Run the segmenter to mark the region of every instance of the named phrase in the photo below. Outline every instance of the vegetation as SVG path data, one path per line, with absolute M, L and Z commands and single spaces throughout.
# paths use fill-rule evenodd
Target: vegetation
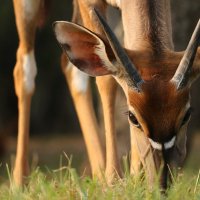
M 61 200 L 77 200 L 81 199 L 86 200 L 86 199 L 93 200 L 126 200 L 131 199 L 138 200 L 142 199 L 153 200 L 158 200 L 162 199 L 167 200 L 184 200 L 193 199 L 195 200 L 200 199 L 200 191 L 199 174 L 193 177 L 186 175 L 180 175 L 176 177 L 173 177 L 173 184 L 167 189 L 166 193 L 160 192 L 159 184 L 156 184 L 150 188 L 147 184 L 144 177 L 141 175 L 137 177 L 131 176 L 128 171 L 125 174 L 125 178 L 116 180 L 112 185 L 108 185 L 105 180 L 92 179 L 87 176 L 79 176 L 74 168 L 71 167 L 71 158 L 67 167 L 61 167 L 56 170 L 52 170 L 46 169 L 45 173 L 39 168 L 34 169 L 28 180 L 29 184 L 23 188 L 18 188 L 14 186 L 12 181 L 11 176 L 8 169 L 8 175 L 9 181 L 0 184 L 0 199 L 3 200 L 52 200 L 56 199 Z

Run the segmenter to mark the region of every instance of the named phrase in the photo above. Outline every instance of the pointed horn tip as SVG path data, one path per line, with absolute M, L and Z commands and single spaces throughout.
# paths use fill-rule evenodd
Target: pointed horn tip
M 187 82 L 185 79 L 185 75 L 190 72 L 189 71 L 192 66 L 193 60 L 194 62 L 194 57 L 198 47 L 199 44 L 200 46 L 200 17 L 199 19 L 194 30 L 192 35 L 185 52 L 174 75 L 172 79 L 170 80 L 177 86 L 177 90 L 181 89 L 184 85 L 185 84 L 187 84 Z M 192 54 L 191 52 L 192 49 Z M 189 58 L 187 57 L 190 56 Z

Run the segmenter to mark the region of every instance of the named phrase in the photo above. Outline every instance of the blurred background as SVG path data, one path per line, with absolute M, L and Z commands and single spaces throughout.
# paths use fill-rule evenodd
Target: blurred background
M 75 165 L 82 165 L 79 163 L 86 162 L 87 158 L 85 152 L 85 148 L 78 121 L 70 94 L 60 67 L 60 57 L 61 51 L 54 37 L 52 29 L 52 23 L 57 20 L 70 20 L 72 15 L 72 0 L 53 0 L 50 9 L 50 14 L 44 26 L 37 31 L 35 49 L 38 72 L 36 80 L 36 88 L 32 103 L 30 128 L 31 140 L 31 162 L 37 163 L 41 166 L 45 165 L 55 167 L 59 165 L 59 156 L 64 151 L 68 154 L 74 154 Z M 17 132 L 17 120 L 18 116 L 17 101 L 14 89 L 13 75 L 13 71 L 16 59 L 16 51 L 18 44 L 18 38 L 16 30 L 12 0 L 1 0 L 0 7 L 0 101 L 0 162 L 4 167 L 6 162 L 12 164 L 12 156 L 15 152 Z M 172 9 L 172 14 L 173 36 L 176 50 L 184 50 L 187 44 L 195 26 L 200 16 L 200 4 L 199 0 L 177 0 L 171 1 Z M 192 91 L 192 106 L 194 110 L 188 133 L 190 152 L 188 161 L 191 171 L 197 170 L 200 166 L 198 154 L 200 150 L 200 135 L 198 134 L 200 127 L 200 80 L 194 84 Z M 116 104 L 117 112 L 117 123 L 118 141 L 123 141 L 125 147 L 120 150 L 122 153 L 126 152 L 129 145 L 127 118 L 123 113 L 127 110 L 120 90 L 118 97 L 118 102 L 120 102 L 120 107 Z M 101 108 L 93 79 L 94 101 L 100 124 L 102 128 L 101 112 Z

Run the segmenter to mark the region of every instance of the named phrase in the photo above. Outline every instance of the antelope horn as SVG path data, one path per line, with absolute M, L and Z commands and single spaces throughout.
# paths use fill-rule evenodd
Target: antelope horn
M 189 75 L 191 71 L 193 63 L 197 50 L 198 46 L 200 43 L 200 18 L 193 33 L 189 43 L 181 61 L 171 81 L 175 83 L 177 87 L 177 91 L 178 90 L 182 88 L 186 85 L 188 81 Z
M 127 84 L 128 82 L 128 85 L 135 88 L 139 93 L 141 90 L 141 84 L 144 82 L 138 73 L 136 68 L 129 58 L 125 51 L 124 50 L 121 46 L 118 40 L 113 32 L 109 26 L 103 18 L 94 7 L 94 11 L 101 26 L 107 38 L 112 49 L 117 60 L 125 69 L 126 74 L 125 75 L 128 79 Z

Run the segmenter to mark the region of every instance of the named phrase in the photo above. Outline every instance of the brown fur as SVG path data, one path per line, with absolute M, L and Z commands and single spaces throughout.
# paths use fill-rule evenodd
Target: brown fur
M 122 17 L 125 35 L 125 43 L 126 51 L 145 83 L 141 87 L 141 93 L 138 93 L 128 86 L 126 81 L 121 77 L 122 81 L 116 77 L 124 90 L 128 99 L 128 105 L 135 109 L 135 114 L 142 127 L 145 134 L 155 141 L 162 143 L 168 142 L 175 135 L 179 133 L 180 125 L 185 113 L 185 109 L 189 99 L 189 88 L 177 91 L 171 80 L 174 75 L 184 52 L 173 52 L 173 47 L 171 30 L 170 7 L 168 0 L 153 1 L 143 0 L 127 1 L 125 0 L 121 2 Z M 106 78 L 101 77 L 101 84 L 97 81 L 104 109 L 106 136 L 106 156 L 110 158 L 106 160 L 106 174 L 114 174 L 114 170 L 120 172 L 118 165 L 116 150 L 116 141 L 113 123 L 112 111 L 114 98 L 110 98 L 114 93 L 114 89 L 110 87 L 112 84 L 112 78 L 105 82 Z M 108 57 L 110 61 L 114 60 L 112 51 L 105 39 L 105 34 L 97 22 L 92 12 L 93 6 L 100 12 L 102 16 L 105 16 L 105 4 L 101 1 L 87 1 L 79 0 L 80 13 L 83 19 L 83 25 L 93 31 L 104 40 Z M 136 157 L 141 159 L 144 168 L 149 167 L 149 163 L 154 163 L 149 152 L 143 161 L 142 154 L 144 149 L 148 147 L 148 141 L 147 137 L 143 137 L 136 136 L 141 130 L 134 129 L 131 125 L 132 155 L 135 155 L 131 159 L 131 167 L 137 170 L 140 165 L 140 160 L 134 158 Z M 86 48 L 80 47 L 80 38 L 75 41 L 71 42 L 71 50 L 72 58 L 76 59 L 81 56 L 83 60 L 90 62 L 90 66 L 84 62 L 84 67 L 79 58 L 78 62 L 73 62 L 76 66 L 91 75 L 87 70 L 91 71 L 91 67 L 96 68 L 101 67 L 95 65 L 96 58 L 92 56 L 94 52 L 88 50 L 89 42 Z M 77 45 L 77 52 L 81 51 L 78 56 L 73 50 L 77 41 L 79 41 L 79 48 Z M 75 33 L 69 39 L 76 38 Z M 99 76 L 100 74 L 95 72 L 94 75 Z M 88 41 L 83 36 L 81 39 Z M 127 87 L 129 88 L 127 95 Z
M 179 92 L 175 91 L 174 87 L 166 82 L 172 77 L 179 63 L 183 53 L 168 52 L 168 49 L 173 49 L 171 30 L 169 0 L 156 0 L 152 1 L 144 0 L 137 0 L 133 1 L 127 0 L 122 0 L 122 15 L 125 33 L 125 46 L 130 57 L 138 69 L 143 79 L 146 81 L 142 88 L 144 92 L 139 94 L 129 90 L 129 97 L 131 105 L 138 110 L 146 125 L 146 132 L 149 136 L 158 141 L 163 141 L 168 139 L 178 128 L 177 118 L 180 118 L 180 113 L 187 101 L 189 94 L 187 88 Z M 29 174 L 28 159 L 29 122 L 31 98 L 33 92 L 30 94 L 25 91 L 23 82 L 24 76 L 22 59 L 24 55 L 34 49 L 35 33 L 38 24 L 42 25 L 47 14 L 49 0 L 44 0 L 39 9 L 36 10 L 32 19 L 29 22 L 27 16 L 23 16 L 24 12 L 24 8 L 21 0 L 14 0 L 14 6 L 16 19 L 16 23 L 20 41 L 17 56 L 17 61 L 14 72 L 16 92 L 19 100 L 19 125 L 16 161 L 13 174 L 15 183 L 18 185 L 24 184 L 24 177 Z M 104 167 L 104 158 L 103 153 L 98 136 L 98 129 L 89 89 L 86 94 L 77 93 L 70 81 L 71 76 L 70 73 L 63 69 L 65 74 L 68 79 L 70 87 L 86 142 L 92 167 L 93 173 L 98 172 L 99 174 Z M 112 77 L 107 76 L 105 79 L 99 78 L 97 82 L 100 89 L 106 123 L 105 122 L 106 136 L 106 177 L 111 180 L 116 172 L 121 173 L 120 164 L 117 153 L 116 144 L 116 139 L 114 127 L 114 117 L 113 112 L 116 87 L 115 83 Z M 91 14 L 91 8 L 95 7 L 105 17 L 106 2 L 102 0 L 78 0 L 77 8 L 79 7 L 82 20 L 84 25 L 88 28 L 105 38 L 103 31 L 97 23 L 96 19 Z M 199 52 L 195 62 L 194 73 L 199 71 L 200 56 Z M 135 157 L 133 157 L 131 163 L 133 169 L 141 164 L 139 159 L 134 163 Z M 113 61 L 113 54 L 108 46 L 106 49 L 109 59 Z M 135 154 L 137 158 L 143 159 L 140 152 L 136 149 Z M 140 141 L 147 146 L 148 142 L 142 139 Z M 68 61 L 64 59 L 63 64 L 67 65 Z M 149 165 L 149 158 L 147 164 L 144 160 L 143 165 Z M 75 15 L 72 20 L 78 21 Z M 152 175 L 152 166 L 149 171 Z M 81 56 L 83 52 L 79 52 Z M 92 59 L 97 59 L 93 56 Z M 149 157 L 152 163 L 151 157 Z
M 168 0 L 159 0 L 161 1 L 156 0 L 152 1 L 144 0 L 135 0 L 133 1 L 121 1 L 122 16 L 125 34 L 125 47 L 131 49 L 148 49 L 154 53 L 157 57 L 163 50 L 167 49 L 173 49 L 172 37 L 171 32 L 171 27 L 170 4 Z
M 147 81 L 142 87 L 142 93 L 136 93 L 132 90 L 129 90 L 129 95 L 130 103 L 140 115 L 139 118 L 142 118 L 144 122 L 142 125 L 143 126 L 148 137 L 152 138 L 155 141 L 162 143 L 170 140 L 178 131 L 180 127 L 179 120 L 180 120 L 179 116 L 182 114 L 182 110 L 185 106 L 188 101 L 189 97 L 189 90 L 185 89 L 182 91 L 177 91 L 173 84 L 169 82 L 164 81 L 158 77 L 154 77 L 151 81 Z

